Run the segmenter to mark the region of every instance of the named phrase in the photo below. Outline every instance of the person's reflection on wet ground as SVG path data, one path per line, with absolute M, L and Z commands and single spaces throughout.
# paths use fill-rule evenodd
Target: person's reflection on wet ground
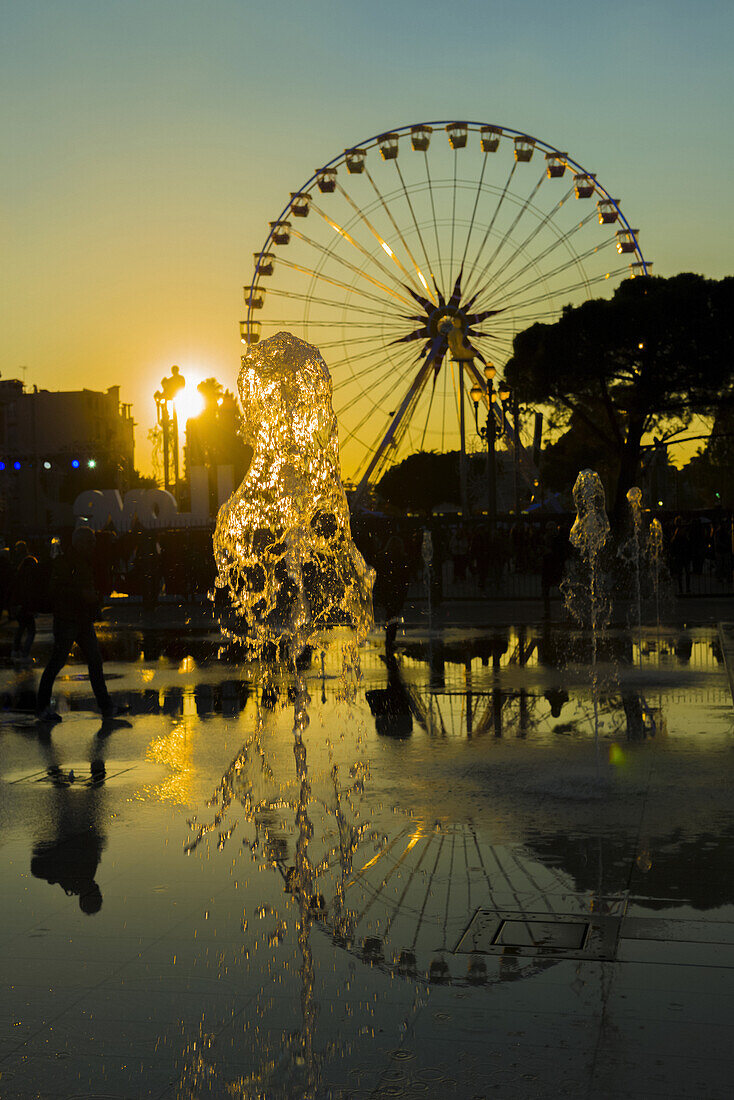
M 693 644 L 691 637 L 687 632 L 682 632 L 677 638 L 674 644 L 674 652 L 679 662 L 683 664 L 688 664 L 691 660 Z
M 550 705 L 550 713 L 553 718 L 561 718 L 562 710 L 565 704 L 569 702 L 569 695 L 567 691 L 560 687 L 547 689 L 544 693 L 544 697 Z
M 409 696 L 394 656 L 389 651 L 384 658 L 388 675 L 386 687 L 368 690 L 365 694 L 368 705 L 375 720 L 377 734 L 400 738 L 409 737 L 412 733 L 412 717 Z
M 96 880 L 97 872 L 106 840 L 101 824 L 104 819 L 104 785 L 106 781 L 105 746 L 108 737 L 116 728 L 129 727 L 130 723 L 118 720 L 103 721 L 90 746 L 90 771 L 88 776 L 63 768 L 49 731 L 43 730 L 39 735 L 39 744 L 46 759 L 47 779 L 53 787 L 54 795 L 50 817 L 46 824 L 47 834 L 35 843 L 30 864 L 32 875 L 53 885 L 59 885 L 68 897 L 77 897 L 80 910 L 87 915 L 97 914 L 102 906 L 102 892 Z

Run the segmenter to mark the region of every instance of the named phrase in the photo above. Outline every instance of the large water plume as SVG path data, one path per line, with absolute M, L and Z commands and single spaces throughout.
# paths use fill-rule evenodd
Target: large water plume
M 214 538 L 218 588 L 226 590 L 233 615 L 226 630 L 258 657 L 269 649 L 295 657 L 325 629 L 336 624 L 350 625 L 361 641 L 372 624 L 372 587 L 374 575 L 352 541 L 348 505 L 340 477 L 337 423 L 333 410 L 331 377 L 317 348 L 284 331 L 250 348 L 243 357 L 238 383 L 242 412 L 242 434 L 254 453 L 241 485 L 219 511 Z

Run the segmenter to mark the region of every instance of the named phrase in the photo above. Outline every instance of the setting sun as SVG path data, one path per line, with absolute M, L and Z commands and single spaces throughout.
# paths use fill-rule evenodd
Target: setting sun
M 197 388 L 201 379 L 188 376 L 185 387 L 175 397 L 174 402 L 179 422 L 183 425 L 188 420 L 197 416 L 203 411 L 204 405 L 203 399 Z

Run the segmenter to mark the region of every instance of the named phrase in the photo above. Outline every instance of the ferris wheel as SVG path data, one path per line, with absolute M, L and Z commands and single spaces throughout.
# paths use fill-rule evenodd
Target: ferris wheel
M 372 137 L 336 155 L 299 187 L 272 223 L 262 248 L 255 254 L 252 281 L 245 287 L 246 317 L 240 324 L 242 343 L 253 344 L 285 328 L 320 348 L 332 375 L 344 477 L 363 487 L 377 481 L 386 468 L 415 451 L 455 451 L 463 440 L 466 403 L 472 386 L 496 418 L 507 445 L 524 457 L 517 419 L 504 414 L 512 395 L 501 384 L 495 394 L 491 381 L 509 359 L 515 334 L 537 322 L 553 322 L 565 305 L 610 294 L 620 278 L 650 274 L 638 241 L 619 204 L 592 173 L 549 143 L 510 128 L 481 122 L 437 121 L 404 126 Z

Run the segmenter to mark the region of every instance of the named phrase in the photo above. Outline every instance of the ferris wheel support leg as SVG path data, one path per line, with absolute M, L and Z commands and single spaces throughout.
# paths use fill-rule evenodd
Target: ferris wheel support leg
M 358 486 L 354 500 L 355 505 L 360 505 L 366 494 L 375 471 L 381 463 L 386 453 L 395 441 L 399 429 L 409 411 L 416 401 L 430 374 L 434 361 L 429 358 L 424 363 L 411 384 L 402 402 L 369 464 Z
M 459 405 L 460 437 L 460 490 L 462 514 L 462 518 L 465 518 L 469 509 L 468 504 L 467 468 L 466 453 L 465 410 L 464 375 L 464 362 L 460 360 L 458 364 L 459 384 L 459 391 L 458 395 Z

